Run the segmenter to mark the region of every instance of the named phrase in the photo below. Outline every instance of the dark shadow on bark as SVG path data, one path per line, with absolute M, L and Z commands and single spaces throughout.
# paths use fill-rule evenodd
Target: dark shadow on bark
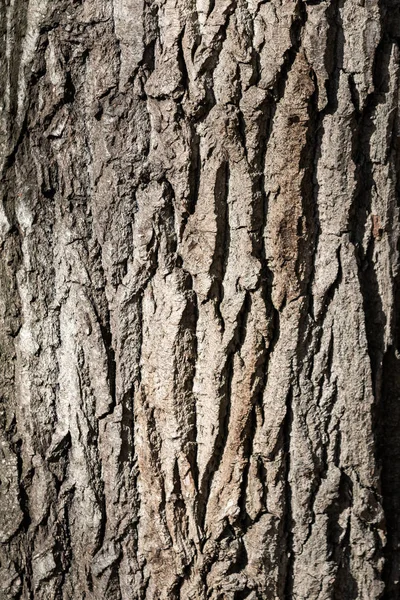
M 387 536 L 387 542 L 385 550 L 385 560 L 384 579 L 386 586 L 383 600 L 397 600 L 400 596 L 400 463 L 400 356 L 398 351 L 391 345 L 385 356 L 383 363 L 383 383 L 380 416 L 381 425 L 378 451 L 382 466 L 381 480 L 382 484 L 383 506 L 386 518 Z
M 284 470 L 285 492 L 284 503 L 285 501 L 285 514 L 282 526 L 285 539 L 286 550 L 285 553 L 285 559 L 280 566 L 280 579 L 282 583 L 283 591 L 282 600 L 291 600 L 294 591 L 293 586 L 294 553 L 293 552 L 293 532 L 294 524 L 292 510 L 292 488 L 289 480 L 291 464 L 291 438 L 293 422 L 293 402 L 295 401 L 292 388 L 290 386 L 286 400 L 286 413 L 282 429 L 282 444 L 284 455 Z
M 379 228 L 379 217 L 372 215 L 372 201 L 375 187 L 374 176 L 374 166 L 371 159 L 371 140 L 375 130 L 374 119 L 377 107 L 388 100 L 386 95 L 389 90 L 389 63 L 393 45 L 393 41 L 388 34 L 390 15 L 381 1 L 381 23 L 383 34 L 374 59 L 374 91 L 369 95 L 361 113 L 358 109 L 354 91 L 352 95 L 356 111 L 356 126 L 354 132 L 353 159 L 357 166 L 357 176 L 358 186 L 350 220 L 351 240 L 355 246 L 359 269 L 359 278 L 365 316 L 365 320 L 374 396 L 373 414 L 375 442 L 378 463 L 381 467 L 382 502 L 385 515 L 387 531 L 387 542 L 384 554 L 386 560 L 383 577 L 385 583 L 384 600 L 393 600 L 399 597 L 400 555 L 398 544 L 400 537 L 400 407 L 399 402 L 400 366 L 395 347 L 386 348 L 385 335 L 388 325 L 384 309 L 374 262 L 375 246 L 382 232 Z M 367 247 L 363 247 L 367 227 L 371 227 L 370 216 L 372 220 L 372 229 Z M 395 291 L 395 307 L 399 306 L 399 295 L 394 281 Z M 351 89 L 355 86 L 349 81 Z
M 382 390 L 381 401 L 377 416 L 378 426 L 378 458 L 382 467 L 381 476 L 383 503 L 387 532 L 387 542 L 384 553 L 386 561 L 383 576 L 385 584 L 385 592 L 382 600 L 397 600 L 400 596 L 400 353 L 400 321 L 398 314 L 400 303 L 400 272 L 393 281 L 394 291 L 394 306 L 393 321 L 391 325 L 393 333 L 393 344 L 389 346 L 383 359 L 382 372 Z M 398 46 L 399 42 L 400 20 L 400 6 L 397 0 L 386 0 L 383 4 L 383 13 L 386 17 L 386 24 L 387 34 Z M 394 124 L 391 148 L 393 164 L 393 178 L 397 179 L 400 171 L 400 141 Z M 395 213 L 400 204 L 400 182 L 397 180 L 396 192 L 397 204 L 394 208 L 390 226 L 395 228 L 399 216 Z M 397 245 L 397 257 L 400 252 L 400 241 Z

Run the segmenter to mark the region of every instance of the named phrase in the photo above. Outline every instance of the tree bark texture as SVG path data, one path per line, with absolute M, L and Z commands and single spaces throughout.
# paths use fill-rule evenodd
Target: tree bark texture
M 399 599 L 400 487 L 399 75 L 400 0 L 2 0 L 0 7 L 0 158 L 2 203 L 0 211 L 0 438 L 0 599 L 47 600 L 290 600 Z

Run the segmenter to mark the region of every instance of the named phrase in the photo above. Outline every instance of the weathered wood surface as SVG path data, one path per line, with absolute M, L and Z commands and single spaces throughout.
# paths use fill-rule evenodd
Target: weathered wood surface
M 399 66 L 400 4 L 398 0 L 269 0 L 3 0 L 0 6 L 0 159 L 2 206 L 0 214 L 0 438 L 0 599 L 201 600 L 340 600 L 399 599 L 400 490 L 399 217 Z

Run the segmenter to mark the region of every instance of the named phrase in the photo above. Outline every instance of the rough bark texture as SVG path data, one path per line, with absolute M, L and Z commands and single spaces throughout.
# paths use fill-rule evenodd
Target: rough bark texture
M 182 600 L 396 599 L 400 598 L 400 456 L 399 105 L 400 0 L 2 0 L 0 7 L 0 160 L 2 207 L 0 211 L 0 402 L 0 599 Z

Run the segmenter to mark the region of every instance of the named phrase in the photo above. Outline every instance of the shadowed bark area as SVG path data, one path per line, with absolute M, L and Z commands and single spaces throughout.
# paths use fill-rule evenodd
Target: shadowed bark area
M 0 7 L 0 594 L 1 600 L 348 600 L 397 599 L 400 592 L 400 513 L 399 180 L 399 67 L 400 5 L 398 0 L 5 0 Z

